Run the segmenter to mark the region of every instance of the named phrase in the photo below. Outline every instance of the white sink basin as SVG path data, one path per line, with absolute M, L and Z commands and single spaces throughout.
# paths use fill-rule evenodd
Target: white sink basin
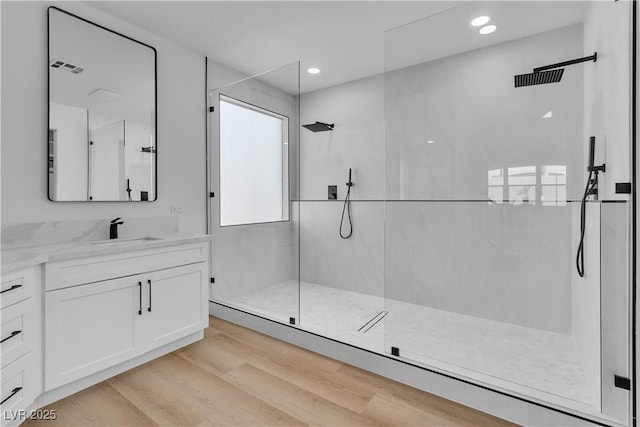
M 114 239 L 98 241 L 93 242 L 90 244 L 104 246 L 119 245 L 131 243 L 150 241 L 161 240 L 161 238 L 157 237 L 145 236 L 145 237 L 126 239 Z

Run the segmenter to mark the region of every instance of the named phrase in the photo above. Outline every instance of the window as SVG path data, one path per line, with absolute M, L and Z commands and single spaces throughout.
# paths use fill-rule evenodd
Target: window
M 510 167 L 507 169 L 509 202 L 515 205 L 530 204 L 535 206 L 536 198 L 536 166 L 522 166 L 520 167 Z
M 284 221 L 289 220 L 288 157 L 288 117 L 224 96 L 220 95 L 220 225 L 224 226 Z
M 488 198 L 490 204 L 501 204 L 504 198 L 504 192 L 508 192 L 508 202 L 514 205 L 536 205 L 537 194 L 539 195 L 542 206 L 565 206 L 567 202 L 567 166 L 560 164 L 553 165 L 542 165 L 539 169 L 536 165 L 528 166 L 509 167 L 502 169 L 492 169 L 488 171 Z M 540 172 L 539 178 L 537 172 Z
M 488 196 L 489 200 L 495 203 L 502 204 L 504 197 L 503 193 L 504 177 L 504 169 L 494 169 L 488 171 Z

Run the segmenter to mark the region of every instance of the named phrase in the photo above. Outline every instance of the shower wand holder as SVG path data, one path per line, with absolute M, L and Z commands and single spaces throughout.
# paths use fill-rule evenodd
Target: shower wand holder
M 600 172 L 605 173 L 606 171 L 606 165 L 604 162 L 602 165 L 590 167 L 587 167 L 587 171 L 590 172 L 594 172 L 598 173 Z

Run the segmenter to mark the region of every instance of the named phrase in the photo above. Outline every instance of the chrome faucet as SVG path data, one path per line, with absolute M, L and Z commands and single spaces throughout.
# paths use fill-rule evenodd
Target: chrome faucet
M 118 225 L 120 225 L 124 224 L 124 221 L 118 221 L 122 219 L 120 218 L 115 218 L 117 219 L 113 219 L 110 223 L 110 239 L 117 239 L 118 237 Z

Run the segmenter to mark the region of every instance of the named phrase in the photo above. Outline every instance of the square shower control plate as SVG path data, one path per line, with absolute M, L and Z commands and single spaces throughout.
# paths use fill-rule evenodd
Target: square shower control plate
M 328 188 L 328 200 L 337 200 L 337 185 L 329 185 Z

